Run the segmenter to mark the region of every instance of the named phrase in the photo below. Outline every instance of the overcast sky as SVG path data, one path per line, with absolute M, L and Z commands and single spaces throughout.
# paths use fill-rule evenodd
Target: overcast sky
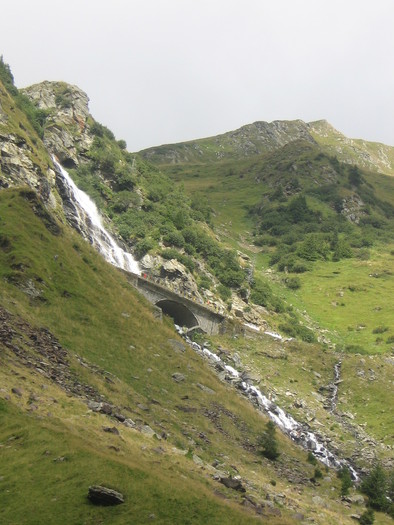
M 347 136 L 394 144 L 394 0 L 62 0 L 9 0 L 1 3 L 0 53 L 10 65 L 18 88 L 45 80 L 61 80 L 77 85 L 88 93 L 92 116 L 112 130 L 118 139 L 126 139 L 130 152 L 161 144 L 184 141 L 218 134 L 258 120 L 299 119 L 306 121 L 325 119 Z

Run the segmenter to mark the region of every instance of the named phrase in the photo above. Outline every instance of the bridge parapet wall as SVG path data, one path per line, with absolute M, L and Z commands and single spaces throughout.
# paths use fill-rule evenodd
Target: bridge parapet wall
M 224 321 L 225 316 L 211 309 L 188 298 L 178 294 L 150 280 L 135 274 L 128 273 L 129 282 L 139 290 L 151 303 L 156 304 L 161 301 L 172 301 L 181 304 L 190 310 L 196 318 L 201 329 L 206 333 L 212 335 L 219 333 L 220 324 Z

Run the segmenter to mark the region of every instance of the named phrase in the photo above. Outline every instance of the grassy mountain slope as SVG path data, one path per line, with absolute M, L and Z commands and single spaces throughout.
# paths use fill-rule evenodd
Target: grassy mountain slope
M 249 494 L 256 501 L 265 501 L 267 493 L 282 504 L 262 509 L 267 523 L 292 523 L 295 511 L 317 516 L 312 498 L 317 492 L 330 500 L 329 509 L 319 509 L 319 523 L 329 523 L 333 516 L 340 523 L 350 523 L 347 511 L 330 490 L 339 483 L 332 477 L 318 488 L 309 481 L 315 468 L 306 461 L 306 454 L 279 435 L 281 458 L 273 464 L 258 453 L 257 439 L 264 426 L 264 418 L 244 399 L 218 380 L 205 362 L 188 348 L 173 342 L 178 339 L 170 325 L 155 320 L 150 308 L 129 285 L 124 274 L 108 265 L 67 227 L 53 233 L 37 213 L 37 201 L 31 191 L 5 190 L 0 193 L 1 275 L 1 426 L 1 523 L 58 523 L 107 521 L 124 524 L 132 516 L 135 523 L 145 523 L 153 513 L 160 523 L 246 523 L 256 519 L 253 509 L 239 506 L 243 497 L 212 480 L 217 470 L 209 465 L 217 458 L 219 471 L 240 474 Z M 127 503 L 114 509 L 93 507 L 86 500 L 87 487 L 92 484 L 109 485 L 125 493 Z M 114 417 L 92 411 L 86 404 L 88 400 L 104 401 L 135 422 L 136 428 L 127 428 Z M 186 380 L 178 383 L 171 377 L 175 372 L 183 374 Z M 147 424 L 160 439 L 145 434 Z M 24 505 L 20 503 L 19 494 L 25 494 Z
M 337 156 L 339 160 L 352 164 L 355 164 L 362 168 L 372 171 L 390 175 L 394 175 L 394 147 L 380 143 L 366 141 L 361 139 L 350 139 L 336 130 L 326 120 L 322 120 L 309 123 L 310 131 L 312 136 L 324 149 L 327 153 Z
M 126 493 L 127 505 L 116 510 L 114 523 L 122 523 L 129 513 L 140 523 L 145 523 L 150 513 L 157 515 L 163 523 L 180 521 L 221 523 L 223 513 L 238 516 L 239 523 L 248 522 L 249 517 L 213 494 L 217 483 L 199 475 L 193 460 L 183 457 L 190 447 L 206 461 L 229 454 L 236 464 L 245 454 L 251 463 L 258 456 L 241 448 L 246 434 L 230 420 L 231 438 L 216 431 L 204 413 L 212 405 L 220 404 L 247 424 L 249 441 L 256 437 L 263 422 L 248 405 L 216 380 L 205 364 L 187 348 L 180 352 L 172 341 L 176 337 L 172 328 L 155 320 L 149 307 L 128 284 L 125 276 L 102 261 L 100 257 L 66 228 L 58 235 L 53 235 L 34 212 L 35 201 L 32 195 L 14 190 L 1 192 L 1 239 L 2 305 L 12 316 L 7 324 L 12 331 L 12 342 L 4 338 L 1 345 L 2 447 L 5 453 L 2 462 L 2 523 L 33 523 L 27 511 L 36 509 L 38 521 L 57 523 L 109 517 L 108 511 L 96 511 L 84 501 L 88 485 L 101 482 L 114 485 Z M 159 437 L 163 432 L 169 437 L 160 441 L 121 425 L 113 418 L 90 412 L 85 403 L 89 394 L 72 395 L 74 383 L 90 385 L 98 394 L 140 425 L 149 424 Z M 32 345 L 43 326 L 50 331 L 67 354 L 66 361 L 71 374 L 70 385 L 64 380 L 50 380 L 57 375 L 47 367 L 53 357 L 53 345 L 37 364 L 34 358 L 43 348 Z M 17 495 L 27 493 L 29 507 L 21 506 Z M 179 384 L 171 378 L 175 372 L 184 374 L 187 379 Z M 103 432 L 102 427 L 118 427 L 120 435 Z M 205 394 L 196 383 L 210 387 L 216 394 Z M 209 447 L 198 435 L 203 432 L 209 434 Z M 71 500 L 79 503 L 63 507 L 62 502 Z M 11 393 L 11 388 L 17 388 L 20 394 Z

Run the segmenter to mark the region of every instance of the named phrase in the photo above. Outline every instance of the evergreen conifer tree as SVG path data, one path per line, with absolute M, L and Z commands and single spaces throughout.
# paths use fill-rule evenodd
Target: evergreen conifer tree
M 277 440 L 275 435 L 276 431 L 275 424 L 271 421 L 269 421 L 266 426 L 266 430 L 265 431 L 260 438 L 259 443 L 262 447 L 262 453 L 267 459 L 274 460 L 278 458 L 280 454 L 278 450 L 278 445 Z

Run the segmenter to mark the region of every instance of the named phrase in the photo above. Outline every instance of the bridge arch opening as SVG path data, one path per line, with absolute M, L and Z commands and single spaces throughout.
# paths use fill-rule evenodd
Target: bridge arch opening
M 160 300 L 155 304 L 161 309 L 163 313 L 171 317 L 174 321 L 174 323 L 182 327 L 192 328 L 198 326 L 199 322 L 191 310 L 181 303 L 171 300 Z

